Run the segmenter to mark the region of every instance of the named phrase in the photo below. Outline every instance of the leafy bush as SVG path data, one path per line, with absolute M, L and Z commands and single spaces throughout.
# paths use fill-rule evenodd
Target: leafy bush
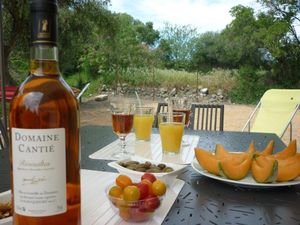
M 25 79 L 28 75 L 28 69 L 29 67 L 28 62 L 29 61 L 24 59 L 24 56 L 21 55 L 16 53 L 12 53 L 10 58 L 9 65 L 9 69 L 11 74 L 13 78 L 16 83 L 16 85 L 20 85 Z
M 90 85 L 86 92 L 84 94 L 85 96 L 90 95 L 94 95 L 99 93 L 99 90 L 103 83 L 103 78 L 99 76 L 95 79 L 91 80 L 89 75 L 90 74 L 81 72 L 70 76 L 64 77 L 64 78 L 69 85 L 73 87 L 78 87 L 76 88 L 82 89 L 85 84 L 89 82 L 90 82 Z
M 267 73 L 264 71 L 258 70 L 251 66 L 244 66 L 239 69 L 239 71 L 237 77 L 238 82 L 236 86 L 229 92 L 229 96 L 232 101 L 238 103 L 251 103 L 249 104 L 257 103 L 258 101 L 266 90 L 270 88 L 267 84 Z

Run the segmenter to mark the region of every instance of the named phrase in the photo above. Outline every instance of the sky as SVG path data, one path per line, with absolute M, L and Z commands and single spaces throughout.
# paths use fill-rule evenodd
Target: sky
M 154 29 L 161 30 L 166 22 L 175 25 L 189 25 L 193 28 L 197 28 L 198 32 L 203 33 L 207 31 L 220 31 L 226 27 L 233 19 L 229 12 L 232 7 L 240 4 L 245 6 L 249 6 L 255 9 L 259 9 L 260 5 L 254 0 L 111 0 L 111 6 L 108 8 L 113 12 L 124 12 L 145 23 L 146 22 L 150 21 L 154 23 Z

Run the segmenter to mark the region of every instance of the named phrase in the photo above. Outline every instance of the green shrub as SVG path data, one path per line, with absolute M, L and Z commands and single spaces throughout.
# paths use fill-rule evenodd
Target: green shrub
M 16 83 L 16 85 L 20 85 L 25 79 L 28 75 L 28 71 L 29 65 L 28 60 L 23 59 L 22 56 L 14 54 L 11 54 L 10 60 L 9 63 L 9 67 L 10 73 Z
M 100 88 L 103 84 L 103 78 L 99 76 L 95 79 L 93 79 L 91 80 L 88 73 L 83 73 L 82 71 L 81 73 L 73 74 L 75 75 L 65 76 L 64 78 L 69 85 L 77 88 L 82 89 L 86 83 L 90 82 L 90 85 L 86 92 L 85 91 L 84 96 L 93 95 L 95 95 L 99 93 L 99 90 Z
M 244 66 L 239 69 L 239 71 L 237 77 L 237 85 L 229 92 L 229 96 L 232 101 L 238 103 L 247 103 L 251 104 L 259 102 L 258 101 L 266 90 L 270 88 L 267 84 L 267 73 L 264 71 L 258 70 L 251 66 Z

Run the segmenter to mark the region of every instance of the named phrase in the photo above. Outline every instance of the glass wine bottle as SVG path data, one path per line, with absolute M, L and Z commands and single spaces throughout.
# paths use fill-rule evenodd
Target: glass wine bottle
M 13 225 L 81 225 L 80 204 L 80 171 L 79 110 L 78 103 L 71 89 L 60 75 L 58 61 L 57 38 L 57 15 L 58 9 L 57 0 L 30 0 L 31 22 L 31 50 L 29 75 L 21 85 L 11 103 L 9 118 L 10 126 L 12 182 L 13 221 Z

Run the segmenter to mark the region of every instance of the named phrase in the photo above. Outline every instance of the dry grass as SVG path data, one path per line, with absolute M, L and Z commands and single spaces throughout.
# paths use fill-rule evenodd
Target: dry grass
M 130 71 L 123 75 L 122 78 L 125 82 L 135 86 L 159 86 L 168 88 L 177 87 L 181 87 L 185 85 L 189 85 L 191 87 L 197 87 L 197 85 L 209 88 L 213 91 L 220 89 L 227 91 L 231 89 L 236 83 L 235 74 L 235 70 L 214 69 L 206 74 L 200 73 L 198 74 L 185 71 L 172 70 L 162 69 L 155 69 L 153 72 L 149 71 L 138 70 Z M 198 83 L 196 82 L 198 78 Z
M 160 85 L 166 87 L 179 87 L 183 84 L 188 85 L 192 87 L 197 87 L 197 85 L 209 88 L 209 90 L 214 92 L 218 89 L 222 89 L 223 91 L 227 92 L 233 88 L 236 84 L 236 80 L 234 76 L 233 77 L 234 71 L 232 70 L 215 69 L 210 72 L 205 74 L 201 74 L 191 73 L 185 71 L 165 70 L 156 70 L 156 77 Z M 198 78 L 198 83 L 196 82 Z
M 216 92 L 217 89 L 220 89 L 224 91 L 222 92 L 228 93 L 236 84 L 237 83 L 236 78 L 234 75 L 235 72 L 232 70 L 227 70 L 215 69 L 205 75 L 201 76 L 200 77 L 200 85 L 204 87 L 209 87 L 209 90 L 213 92 Z

